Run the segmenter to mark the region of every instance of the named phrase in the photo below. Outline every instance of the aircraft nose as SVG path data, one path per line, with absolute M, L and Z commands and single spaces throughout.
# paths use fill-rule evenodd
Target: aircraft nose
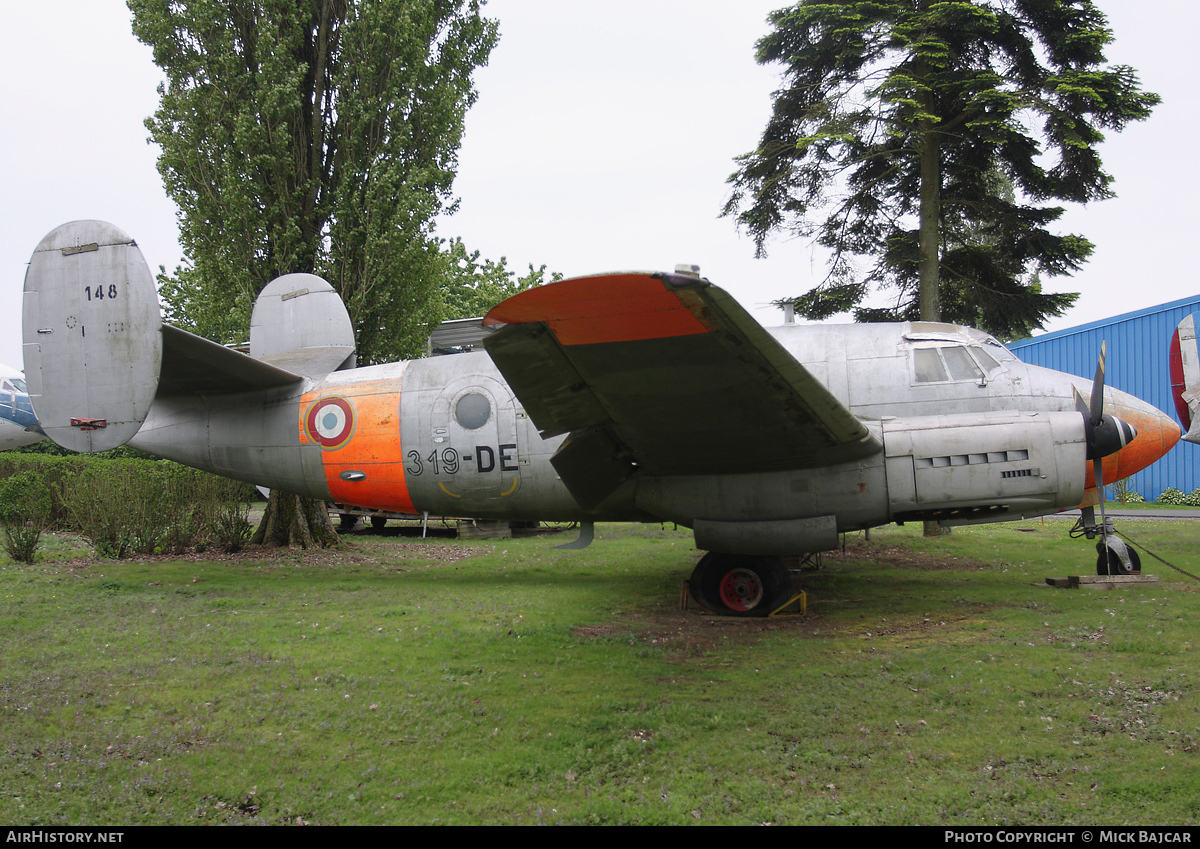
M 1181 430 L 1174 420 L 1153 406 L 1129 394 L 1115 390 L 1106 390 L 1105 412 L 1117 420 L 1118 430 L 1123 430 L 1119 425 L 1124 425 L 1134 432 L 1133 439 L 1125 439 L 1123 445 L 1103 459 L 1103 478 L 1106 485 L 1127 477 L 1147 467 L 1165 455 L 1181 438 Z

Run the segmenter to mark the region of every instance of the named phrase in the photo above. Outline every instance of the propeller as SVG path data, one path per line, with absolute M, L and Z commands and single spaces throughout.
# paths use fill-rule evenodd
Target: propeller
M 1094 478 L 1101 514 L 1101 534 L 1103 539 L 1101 555 L 1108 561 L 1107 519 L 1105 512 L 1105 493 L 1103 475 L 1103 458 L 1120 450 L 1132 442 L 1138 433 L 1135 428 L 1118 418 L 1103 413 L 1104 402 L 1106 343 L 1102 341 L 1089 404 L 1076 387 L 1075 391 L 1076 409 L 1083 415 L 1085 422 L 1085 440 L 1088 460 L 1092 461 Z M 1094 523 L 1094 511 L 1090 519 Z

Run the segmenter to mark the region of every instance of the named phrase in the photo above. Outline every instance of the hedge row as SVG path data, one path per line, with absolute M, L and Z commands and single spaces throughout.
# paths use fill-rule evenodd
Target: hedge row
M 1200 488 L 1193 490 L 1190 494 L 1186 494 L 1177 488 L 1169 487 L 1162 491 L 1156 500 L 1158 504 L 1200 506 Z
M 113 558 L 214 547 L 235 552 L 248 540 L 251 530 L 247 515 L 254 491 L 252 486 L 164 461 L 27 454 L 0 454 L 0 481 L 27 471 L 35 474 L 49 494 L 49 511 L 44 523 L 50 528 L 76 532 L 88 539 L 100 555 Z M 9 504 L 0 504 L 0 515 L 17 515 L 22 508 L 9 497 Z M 7 487 L 0 491 L 25 492 L 28 487 Z

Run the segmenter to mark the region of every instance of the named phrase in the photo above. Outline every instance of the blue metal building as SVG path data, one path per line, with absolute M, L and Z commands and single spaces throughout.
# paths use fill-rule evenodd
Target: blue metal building
M 1106 384 L 1142 398 L 1178 421 L 1174 403 L 1169 393 L 1168 346 L 1177 325 L 1186 315 L 1200 311 L 1199 295 L 1150 308 L 1008 344 L 1008 348 L 1024 362 L 1054 369 L 1090 379 L 1094 376 L 1102 340 L 1107 341 Z M 1189 493 L 1200 486 L 1200 446 L 1182 441 L 1159 461 L 1131 478 L 1132 487 L 1148 500 L 1155 500 L 1164 488 L 1171 487 Z

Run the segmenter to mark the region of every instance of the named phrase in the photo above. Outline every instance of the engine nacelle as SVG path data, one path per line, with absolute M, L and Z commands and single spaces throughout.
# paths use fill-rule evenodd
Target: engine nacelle
M 1007 411 L 991 413 L 897 419 L 884 422 L 884 438 L 891 517 L 894 521 L 934 520 L 949 523 L 968 523 L 1043 514 L 1078 506 L 1086 488 L 1086 435 L 1084 418 L 1077 412 L 1038 413 Z

